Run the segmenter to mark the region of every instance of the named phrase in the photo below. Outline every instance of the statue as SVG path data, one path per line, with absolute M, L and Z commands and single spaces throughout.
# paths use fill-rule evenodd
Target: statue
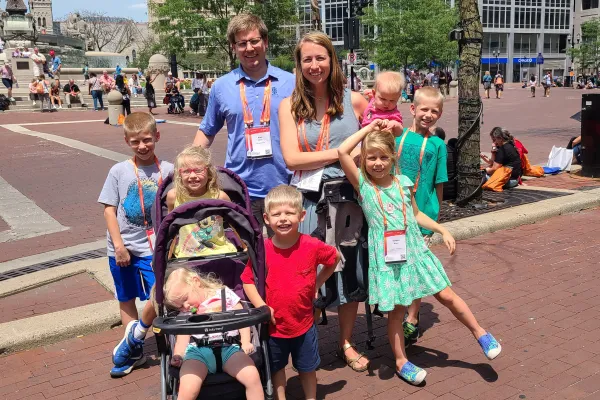
M 67 19 L 66 36 L 72 37 L 81 39 L 86 41 L 87 35 L 87 24 L 85 20 L 81 18 L 80 13 L 70 13 Z
M 315 30 L 321 30 L 321 18 L 319 5 L 319 1 L 317 0 L 311 0 L 310 2 L 312 14 L 311 28 Z

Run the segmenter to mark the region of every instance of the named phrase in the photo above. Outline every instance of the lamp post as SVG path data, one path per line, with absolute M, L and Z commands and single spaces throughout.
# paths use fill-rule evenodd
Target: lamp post
M 570 65 L 567 69 L 567 70 L 569 74 L 569 81 L 568 81 L 570 86 L 573 87 L 573 77 L 571 74 L 572 72 L 574 76 L 573 69 L 573 55 L 571 52 L 570 59 Z M 572 38 L 571 34 L 567 34 L 567 45 L 571 45 L 571 49 L 573 49 Z
M 496 59 L 496 73 L 497 75 L 500 71 L 499 70 L 499 59 L 500 51 L 498 50 L 494 50 L 493 49 L 492 54 Z

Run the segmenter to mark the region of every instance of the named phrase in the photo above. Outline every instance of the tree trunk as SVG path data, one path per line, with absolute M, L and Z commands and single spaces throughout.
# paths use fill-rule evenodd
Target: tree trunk
M 458 73 L 459 118 L 458 135 L 459 140 L 458 147 L 458 190 L 457 203 L 462 206 L 470 202 L 481 201 L 481 190 L 478 190 L 481 182 L 480 161 L 480 146 L 481 100 L 479 92 L 480 74 L 481 48 L 483 35 L 477 0 L 460 0 L 458 4 L 463 37 L 459 43 L 460 61 Z

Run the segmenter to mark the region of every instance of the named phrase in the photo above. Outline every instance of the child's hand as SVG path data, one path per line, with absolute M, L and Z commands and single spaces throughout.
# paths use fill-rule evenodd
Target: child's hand
M 115 247 L 115 257 L 117 266 L 122 267 L 126 267 L 130 265 L 131 257 L 129 251 L 123 246 L 118 246 L 120 247 Z
M 241 343 L 241 347 L 245 354 L 249 355 L 250 354 L 254 352 L 254 347 L 252 343 L 250 342 L 247 343 L 243 342 Z
M 176 354 L 172 356 L 170 363 L 173 366 L 177 367 L 181 367 L 181 366 L 183 362 L 183 357 L 181 356 L 182 355 Z
M 369 130 L 372 131 L 377 131 L 382 130 L 384 129 L 386 124 L 383 120 L 379 119 L 374 119 L 368 126 Z
M 271 315 L 271 323 L 272 325 L 276 325 L 274 314 L 274 310 L 273 308 L 269 306 L 270 311 Z
M 443 240 L 449 251 L 452 256 L 455 252 L 456 248 L 456 244 L 455 240 L 451 234 L 447 231 L 445 231 L 442 236 Z

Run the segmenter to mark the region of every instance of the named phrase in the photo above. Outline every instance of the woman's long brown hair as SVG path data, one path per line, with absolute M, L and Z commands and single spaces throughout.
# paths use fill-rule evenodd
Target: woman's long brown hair
M 343 80 L 344 76 L 336 55 L 335 50 L 331 41 L 327 35 L 321 32 L 310 32 L 305 34 L 295 47 L 294 54 L 296 69 L 296 85 L 291 98 L 291 108 L 292 114 L 296 120 L 304 119 L 309 120 L 316 120 L 317 115 L 314 94 L 309 82 L 303 77 L 302 70 L 301 49 L 303 44 L 308 43 L 313 43 L 324 47 L 327 51 L 330 58 L 330 74 L 327 82 L 327 86 L 329 101 L 329 107 L 326 112 L 332 117 L 337 114 L 342 114 L 344 110 L 343 106 L 344 86 Z

